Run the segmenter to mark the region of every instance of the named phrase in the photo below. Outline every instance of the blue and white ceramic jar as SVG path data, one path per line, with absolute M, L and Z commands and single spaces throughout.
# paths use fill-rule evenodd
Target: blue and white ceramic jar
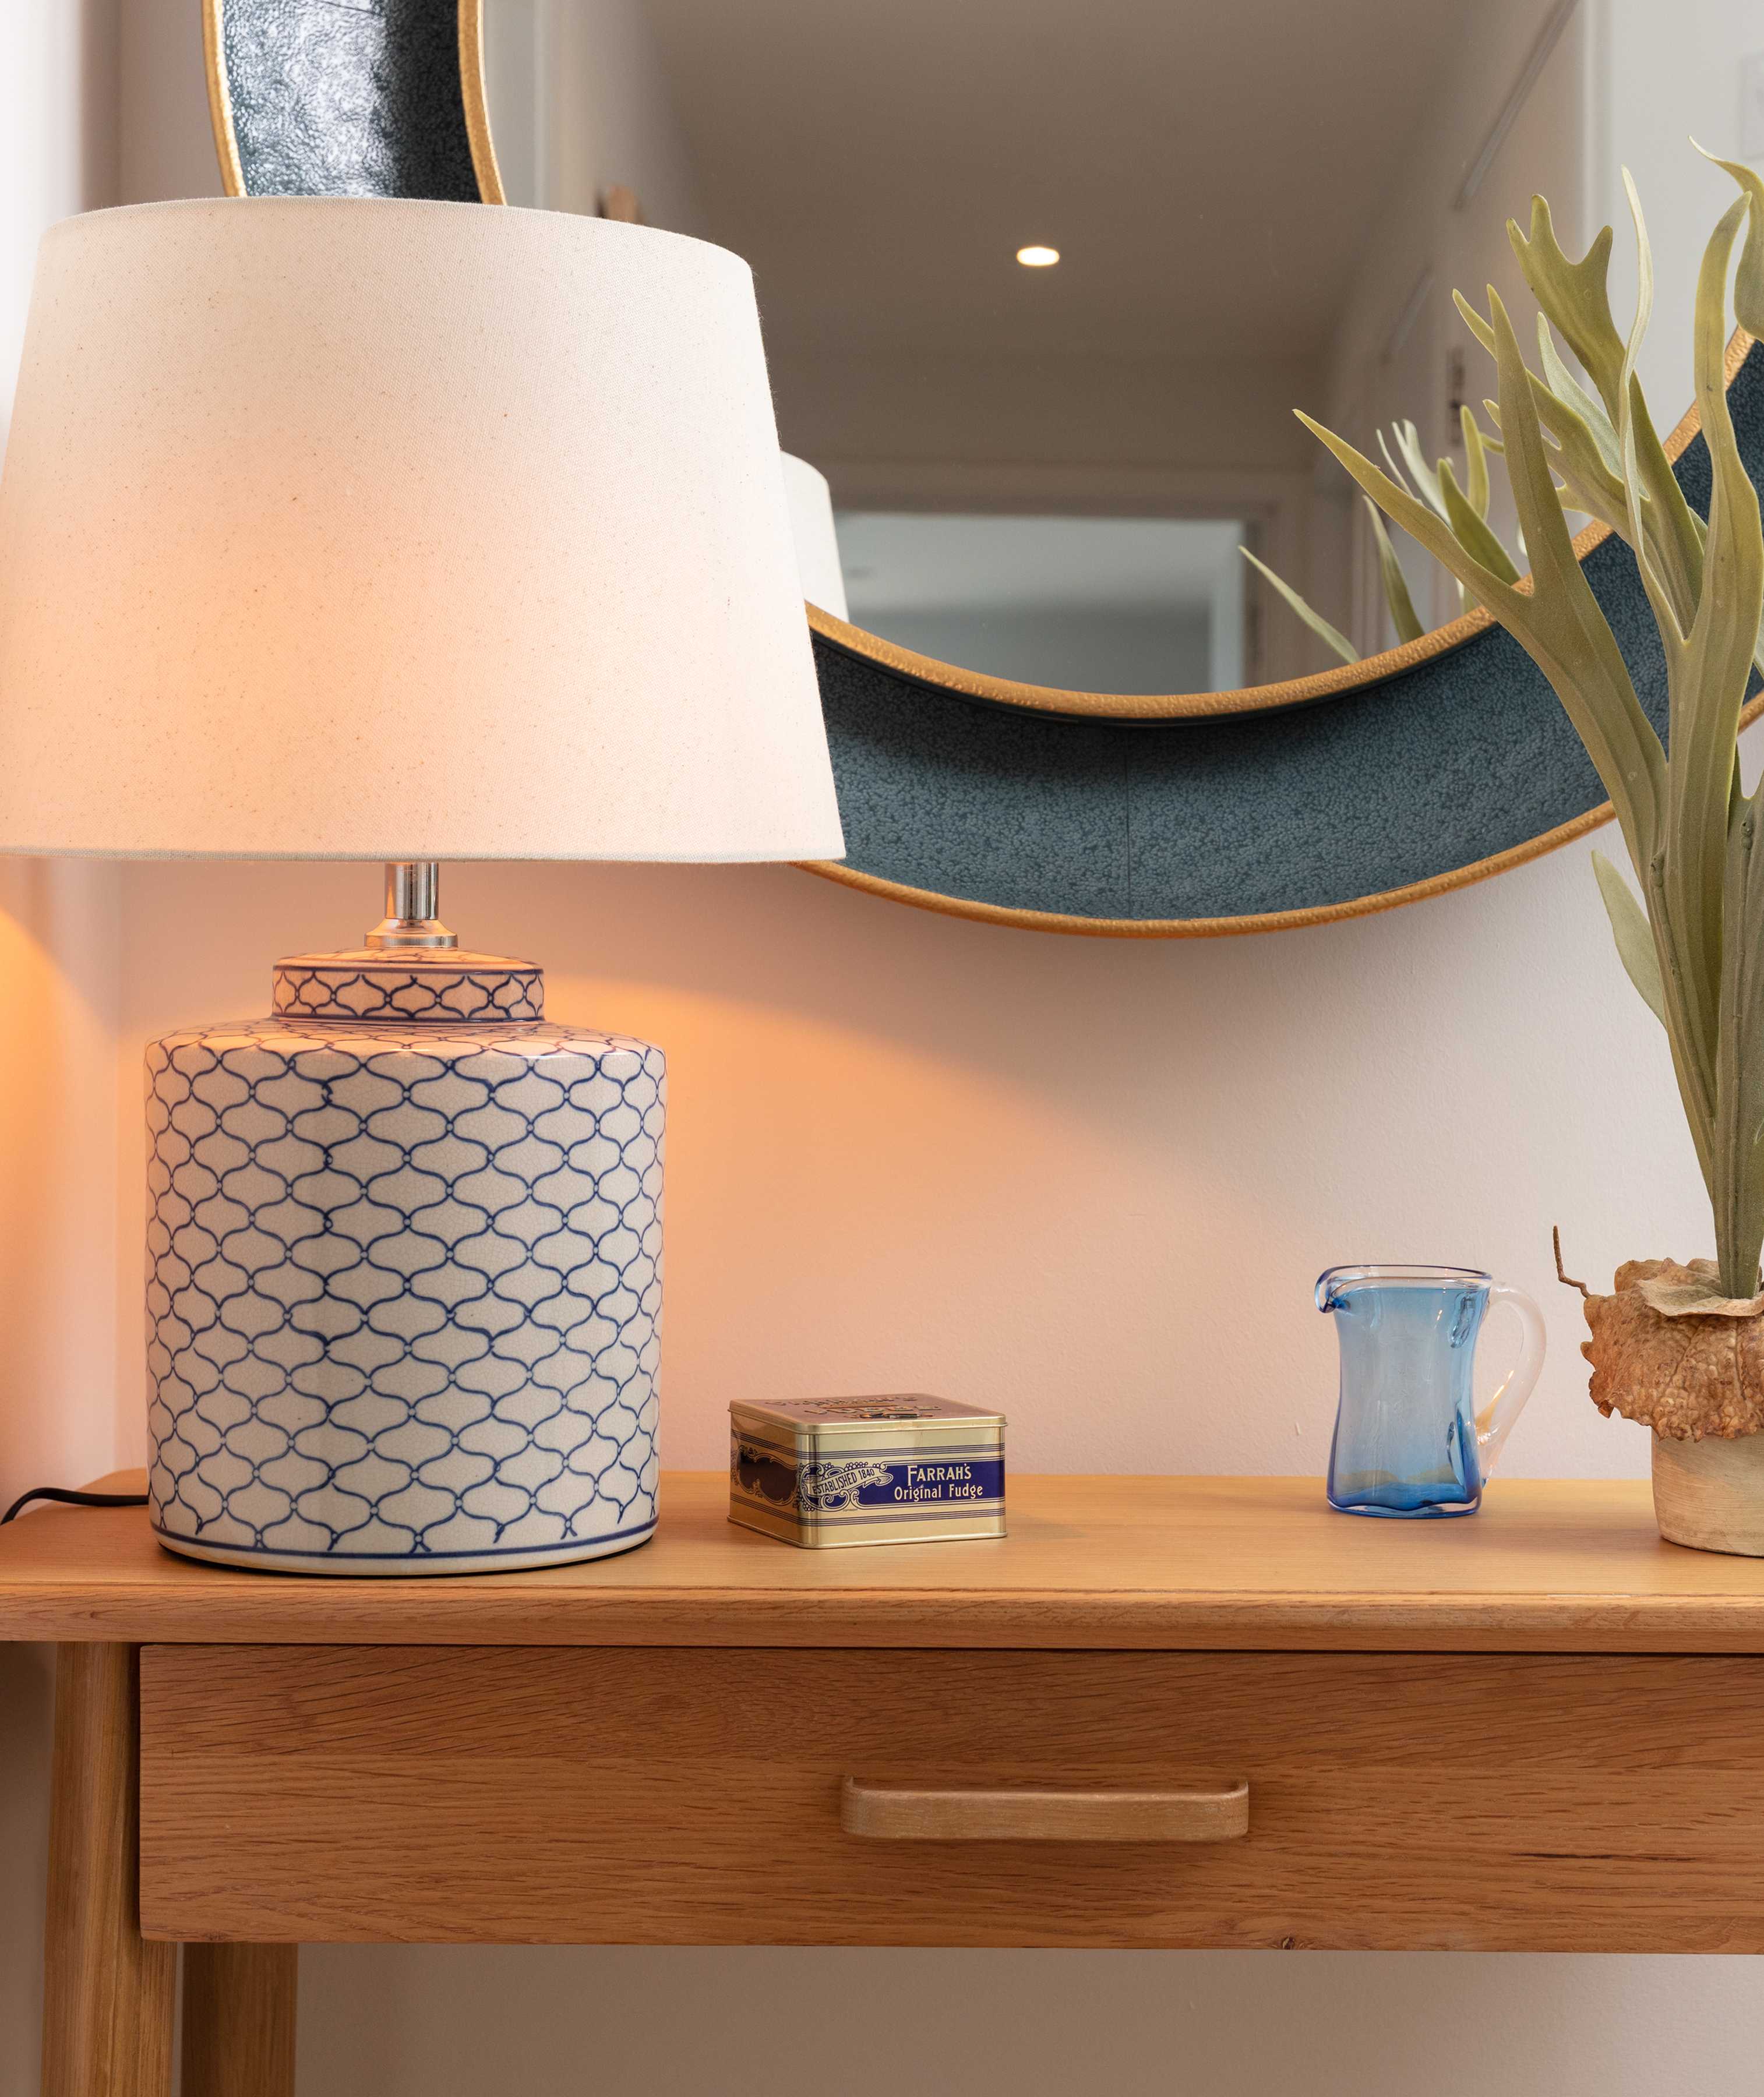
M 366 951 L 278 963 L 271 1019 L 173 1034 L 148 1048 L 151 1520 L 164 1545 L 195 1557 L 292 1572 L 401 1576 L 537 1567 L 595 1557 L 640 1544 L 655 1526 L 664 1057 L 649 1044 L 545 1024 L 539 970 L 489 957 Z

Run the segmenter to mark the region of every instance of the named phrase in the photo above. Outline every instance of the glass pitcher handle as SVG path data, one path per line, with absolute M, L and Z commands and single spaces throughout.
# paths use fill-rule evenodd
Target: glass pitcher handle
M 1489 1288 L 1489 1308 L 1505 1302 L 1517 1311 L 1524 1336 L 1519 1359 L 1476 1417 L 1477 1438 L 1484 1476 L 1491 1474 L 1508 1435 L 1534 1387 L 1545 1359 L 1547 1334 L 1543 1314 L 1532 1298 L 1517 1287 L 1496 1284 Z

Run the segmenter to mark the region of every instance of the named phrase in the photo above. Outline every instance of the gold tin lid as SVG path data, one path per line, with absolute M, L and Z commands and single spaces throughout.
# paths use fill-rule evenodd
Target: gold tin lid
M 812 1447 L 824 1439 L 897 1438 L 904 1429 L 963 1428 L 1001 1432 L 1006 1422 L 1003 1413 L 963 1405 L 921 1393 L 823 1397 L 768 1403 L 731 1402 L 731 1425 L 751 1429 L 763 1427 L 804 1447 Z

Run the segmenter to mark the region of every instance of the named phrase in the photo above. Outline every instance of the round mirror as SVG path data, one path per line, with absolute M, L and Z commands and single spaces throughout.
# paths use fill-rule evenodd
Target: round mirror
M 847 856 L 811 869 L 878 895 L 1013 926 L 1142 938 L 1267 930 L 1356 916 L 1429 897 L 1520 864 L 1609 818 L 1600 781 L 1542 671 L 1399 530 L 1385 530 L 1290 411 L 1302 406 L 1406 479 L 1418 501 L 1485 511 L 1472 535 L 1515 571 L 1527 564 L 1487 448 L 1490 365 L 1450 294 L 1495 287 L 1523 326 L 1533 311 L 1507 233 L 1541 191 L 1569 253 L 1621 227 L 1609 289 L 1626 325 L 1637 277 L 1622 169 L 1632 169 L 1653 231 L 1654 318 L 1637 366 L 1683 490 L 1703 514 L 1709 463 L 1689 401 L 1692 293 L 1704 242 L 1733 190 L 1689 145 L 1764 164 L 1764 29 L 1738 1 L 1670 10 L 1646 0 L 1451 0 L 1156 7 L 1132 0 L 482 0 L 339 9 L 329 0 L 204 0 L 217 140 L 229 190 L 522 203 L 708 236 L 750 258 L 757 279 Z M 1667 686 L 1641 580 L 1622 537 L 1593 524 L 1575 542 L 1588 585 L 1622 643 L 1639 703 L 1663 731 Z M 1747 470 L 1764 485 L 1764 345 L 1730 344 L 1728 407 Z M 1538 344 L 1551 387 L 1574 387 L 1565 344 Z

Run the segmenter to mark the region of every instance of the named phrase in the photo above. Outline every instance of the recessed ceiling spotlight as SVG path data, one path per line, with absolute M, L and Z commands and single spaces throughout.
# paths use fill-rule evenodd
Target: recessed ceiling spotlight
M 1017 250 L 1016 260 L 1024 267 L 1035 269 L 1050 267 L 1058 263 L 1061 258 L 1058 249 L 1042 245 L 1029 245 Z

